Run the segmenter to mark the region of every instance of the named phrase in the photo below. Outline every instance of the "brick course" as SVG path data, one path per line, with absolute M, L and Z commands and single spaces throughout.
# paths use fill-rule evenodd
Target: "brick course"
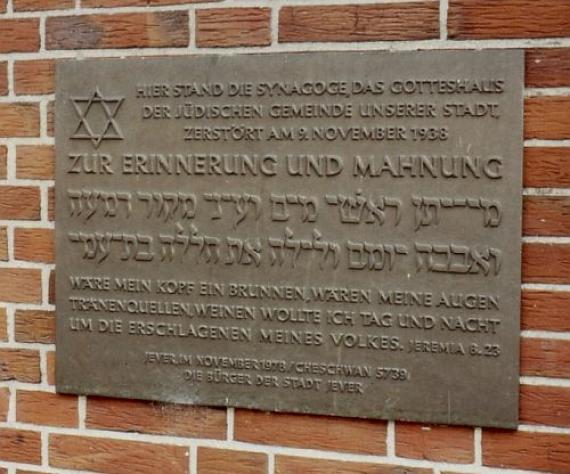
M 39 425 L 44 425 L 73 428 L 78 426 L 78 419 L 77 396 L 63 395 L 37 391 L 18 390 L 16 397 L 17 402 L 16 407 L 17 407 L 16 418 L 18 422 Z
M 0 307 L 0 341 L 3 342 L 7 341 L 8 337 L 7 324 L 7 313 L 6 308 L 2 307 Z
M 40 216 L 40 197 L 39 188 L 30 186 L 4 186 L 0 185 L 0 219 L 27 220 L 39 220 Z
M 16 177 L 22 179 L 54 179 L 55 175 L 55 151 L 53 146 L 48 145 L 28 146 L 24 145 L 16 147 Z
M 508 468 L 529 469 L 554 473 L 564 474 L 568 472 L 570 447 L 570 436 L 557 434 L 545 433 L 509 432 L 486 430 L 483 434 L 482 443 L 483 465 Z
M 33 269 L 9 268 L 0 268 L 0 299 L 5 302 L 24 303 L 41 303 L 41 275 L 39 270 Z
M 0 381 L 15 381 L 31 383 L 36 383 L 40 381 L 40 361 L 38 351 L 23 349 L 10 349 L 2 348 L 0 351 L 0 356 L 2 360 L 0 367 Z
M 521 325 L 522 329 L 531 330 L 570 332 L 570 318 L 568 318 L 568 308 L 570 305 L 570 293 L 562 292 L 540 291 L 529 291 L 522 292 L 522 306 Z
M 156 403 L 134 400 L 119 400 L 107 398 L 89 397 L 87 403 L 86 425 L 91 428 L 127 431 L 135 431 L 145 433 L 163 434 L 204 438 L 223 439 L 226 433 L 226 414 L 224 410 L 162 403 Z
M 117 48 L 168 47 L 182 47 L 188 45 L 188 18 L 187 13 L 172 12 L 159 12 L 155 13 L 143 13 L 104 15 L 87 15 L 49 18 L 46 25 L 46 43 L 48 49 L 84 49 Z
M 140 442 L 116 440 L 79 436 L 52 434 L 49 440 L 49 466 L 75 470 L 92 470 L 120 474 L 130 474 L 134 472 L 141 474 L 154 474 L 158 472 L 167 472 L 171 474 L 188 474 L 188 448 Z
M 0 179 L 6 179 L 7 175 L 7 150 L 6 146 L 1 146 L 0 144 Z
M 323 449 L 371 454 L 386 454 L 385 440 L 386 423 L 381 421 L 346 419 L 330 417 L 271 413 L 248 410 L 237 410 L 235 417 L 235 438 L 240 441 L 302 448 Z M 303 430 L 299 430 L 299 426 L 304 426 Z
M 549 188 L 562 188 L 570 186 L 570 147 L 535 147 L 533 148 L 525 148 L 524 155 L 524 185 L 528 187 Z
M 8 66 L 7 62 L 0 62 L 0 95 L 7 95 L 8 93 Z
M 31 464 L 40 464 L 41 460 L 41 444 L 40 433 L 34 431 L 22 430 L 18 429 L 0 428 L 0 458 L 4 461 Z
M 19 342 L 38 343 L 55 343 L 55 312 L 43 310 L 15 310 L 15 321 L 14 326 L 15 340 Z
M 196 15 L 196 43 L 198 47 L 219 47 L 242 46 L 268 46 L 271 42 L 271 34 L 270 30 L 271 10 L 267 8 L 227 8 L 223 9 L 211 9 L 199 10 Z
M 267 455 L 260 453 L 256 453 L 244 451 L 234 451 L 221 449 L 205 448 L 199 448 L 198 453 L 197 466 L 199 474 L 263 474 L 267 473 L 268 463 Z
M 39 135 L 39 108 L 37 104 L 29 103 L 0 103 L 0 137 L 34 137 Z
M 533 338 L 523 338 L 521 341 L 521 374 L 532 376 L 555 377 L 570 378 L 570 341 L 564 340 Z
M 0 32 L 2 32 L 3 39 L 0 43 L 0 53 L 31 52 L 38 51 L 40 46 L 39 25 L 39 20 L 35 18 L 24 18 L 22 19 L 0 19 Z
M 13 7 L 15 11 L 38 11 L 70 8 L 74 7 L 74 0 L 13 0 Z
M 522 385 L 520 391 L 520 417 L 522 422 L 530 424 L 559 426 L 566 427 L 570 426 L 570 388 L 564 387 L 558 387 L 527 385 Z
M 570 86 L 570 48 L 553 48 L 549 49 L 531 49 L 526 51 L 525 60 L 525 83 L 527 87 L 534 87 L 538 88 L 551 87 L 565 87 Z
M 320 6 L 290 6 L 281 8 L 279 16 L 279 42 L 340 42 L 363 41 L 400 40 L 417 40 L 435 38 L 439 36 L 439 7 L 436 1 L 387 4 L 379 4 Z
M 8 235 L 7 228 L 5 227 L 0 227 L 0 261 L 8 261 Z
M 474 437 L 474 432 L 472 428 L 462 427 L 436 426 L 429 426 L 413 423 L 396 423 L 396 454 L 402 457 L 462 463 L 471 463 L 474 459 L 473 445 Z
M 14 232 L 14 259 L 35 262 L 54 263 L 54 231 L 51 229 L 35 228 L 16 228 Z
M 519 38 L 538 38 L 561 37 L 567 36 L 570 29 L 570 4 L 565 0 L 542 0 L 538 3 L 532 0 L 494 0 L 483 2 L 476 0 L 449 0 L 448 22 L 449 32 L 449 37 L 455 39 L 483 39 L 500 38 L 504 39 Z
M 26 60 L 24 61 L 16 61 L 14 64 L 14 73 L 15 93 L 19 95 L 33 95 L 50 94 L 54 92 L 55 68 L 55 60 Z

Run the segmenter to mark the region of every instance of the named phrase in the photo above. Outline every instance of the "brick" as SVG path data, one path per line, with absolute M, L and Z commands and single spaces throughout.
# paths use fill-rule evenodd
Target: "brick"
M 527 87 L 563 87 L 570 86 L 570 48 L 546 48 L 544 49 L 535 49 L 527 50 L 525 54 L 525 83 Z
M 16 153 L 16 176 L 20 179 L 54 179 L 55 175 L 55 151 L 53 146 L 47 145 L 25 145 L 21 146 L 17 146 Z
M 87 410 L 86 425 L 90 428 L 142 432 L 147 433 L 222 439 L 226 438 L 226 411 L 221 409 L 131 400 L 123 400 L 107 398 L 90 397 L 87 402 Z
M 235 451 L 223 449 L 205 448 L 199 447 L 197 454 L 198 472 L 201 474 L 266 474 L 268 469 L 268 460 L 266 454 L 241 451 Z
M 5 341 L 8 339 L 7 330 L 7 313 L 6 308 L 0 307 L 0 341 Z
M 549 339 L 529 338 L 521 338 L 521 354 L 520 358 L 521 364 L 521 374 L 528 376 L 559 377 L 562 378 L 570 378 L 570 341 Z
M 43 310 L 16 310 L 15 315 L 15 339 L 18 342 L 33 343 L 55 343 L 55 312 Z
M 32 464 L 41 464 L 41 436 L 39 432 L 16 429 L 0 428 L 0 461 L 17 462 Z
M 0 145 L 0 179 L 6 179 L 7 175 L 7 150 L 6 146 Z
M 50 221 L 54 221 L 55 219 L 55 188 L 51 185 L 48 190 L 48 220 Z
M 568 309 L 570 306 L 570 293 L 562 292 L 538 291 L 525 290 L 522 294 L 522 298 L 521 329 L 526 330 L 565 331 L 570 331 L 570 318 L 568 315 Z
M 41 303 L 41 274 L 40 270 L 32 269 L 8 268 L 0 268 L 0 301 L 20 303 Z
M 21 382 L 36 383 L 40 382 L 40 360 L 38 351 L 21 349 L 10 349 L 2 348 L 0 351 L 0 359 L 2 362 L 0 365 L 0 381 L 8 381 L 13 380 Z
M 36 220 L 40 220 L 40 192 L 38 187 L 22 186 L 0 186 L 0 219 L 11 219 Z
M 118 474 L 155 474 L 159 472 L 166 472 L 170 474 L 177 474 L 188 473 L 189 461 L 189 450 L 185 447 L 139 442 L 77 436 L 51 434 L 49 440 L 49 466 L 75 470 L 91 470 L 99 472 Z
M 77 396 L 65 395 L 47 392 L 22 390 L 18 390 L 16 396 L 16 418 L 17 422 L 34 424 L 73 428 L 78 426 L 78 405 Z
M 28 60 L 24 61 L 16 61 L 14 64 L 14 86 L 16 94 L 30 95 L 45 94 L 50 94 L 54 92 L 55 68 L 55 61 L 51 60 Z
M 14 255 L 16 260 L 46 263 L 54 263 L 54 229 L 32 228 L 16 228 L 14 231 Z
M 6 146 L 0 145 L 0 179 L 6 179 L 7 175 L 7 150 Z
M 271 44 L 271 31 L 270 27 L 271 13 L 270 8 L 220 8 L 218 9 L 204 9 L 196 11 L 196 43 L 198 47 L 266 46 Z
M 16 472 L 16 474 L 51 474 L 45 471 L 32 471 L 17 469 Z M 2 474 L 2 471 L 0 471 L 0 474 Z M 445 474 L 444 472 L 443 474 Z
M 5 227 L 0 227 L 0 261 L 7 261 L 8 259 L 8 243 L 7 228 Z
M 533 147 L 524 149 L 524 187 L 570 187 L 570 147 Z
M 525 99 L 524 110 L 525 125 L 524 126 L 524 136 L 529 139 L 533 138 L 542 139 L 563 139 L 570 138 L 570 97 L 542 96 L 540 97 L 531 97 Z
M 396 465 L 366 463 L 348 462 L 332 460 L 316 459 L 286 456 L 277 455 L 275 459 L 275 474 L 376 474 L 433 474 L 432 469 L 395 466 Z
M 465 427 L 425 425 L 414 423 L 396 423 L 396 456 L 446 462 L 469 463 L 474 462 L 474 432 L 472 428 Z
M 235 416 L 234 436 L 236 440 L 248 442 L 311 449 L 321 449 L 381 455 L 386 454 L 386 423 L 372 420 L 346 419 L 324 416 L 315 416 L 271 413 L 247 410 L 237 410 Z
M 39 19 L 35 18 L 28 18 L 24 19 L 0 19 L 0 30 L 2 33 L 2 41 L 0 41 L 0 53 L 27 52 L 33 52 L 38 51 L 40 46 L 39 25 Z
M 50 273 L 49 278 L 48 300 L 48 303 L 51 304 L 55 305 L 55 284 L 56 286 L 55 279 L 55 272 L 53 269 Z
M 183 47 L 189 44 L 188 12 L 172 12 L 134 13 L 103 15 L 88 15 L 49 17 L 46 24 L 46 49 L 78 49 L 166 47 Z
M 431 39 L 439 37 L 439 3 L 432 1 L 388 4 L 345 5 L 315 6 L 290 6 L 281 8 L 279 15 L 279 42 L 330 42 Z
M 35 11 L 50 10 L 59 9 L 74 8 L 74 0 L 13 0 L 13 5 L 14 11 Z
M 2 13 L 6 12 L 6 6 L 7 0 L 0 0 L 0 13 Z
M 561 236 L 570 235 L 570 197 L 555 197 L 525 196 L 523 199 L 523 234 L 533 236 Z
M 5 421 L 7 420 L 7 416 L 9 407 L 9 403 L 10 393 L 8 388 L 7 387 L 4 387 L 0 388 L 0 421 L 4 422 Z
M 547 425 L 559 426 L 566 427 L 570 426 L 570 388 L 564 387 L 538 386 L 532 385 L 521 385 L 520 390 L 520 423 Z
M 8 91 L 8 79 L 7 66 L 7 62 L 0 62 L 0 95 L 7 95 Z
M 82 6 L 95 8 L 100 7 L 113 7 L 136 6 L 158 6 L 167 5 L 184 4 L 205 3 L 221 1 L 222 0 L 82 0 Z
M 39 136 L 40 128 L 40 124 L 39 105 L 31 103 L 0 103 L 0 137 L 34 137 Z M 1 21 L 0 23 L 0 31 L 1 29 Z
M 490 1 L 470 0 L 450 0 L 448 11 L 448 37 L 454 39 L 492 39 L 537 38 L 560 37 L 568 36 L 570 29 L 570 3 L 566 0 L 542 0 L 538 3 L 534 0 L 494 0 Z
M 48 385 L 55 385 L 55 351 L 50 351 L 46 353 L 47 365 L 47 381 Z
M 567 474 L 570 463 L 570 436 L 550 433 L 536 433 L 512 431 L 484 430 L 482 438 L 482 444 L 483 464 L 487 466 L 505 467 L 544 471 L 551 473 Z
M 564 244 L 560 244 L 523 243 L 522 266 L 522 278 L 524 282 L 533 283 L 558 283 L 562 284 L 570 282 L 570 245 Z
M 48 136 L 53 137 L 54 137 L 55 125 L 55 101 L 50 101 L 47 105 L 47 132 Z

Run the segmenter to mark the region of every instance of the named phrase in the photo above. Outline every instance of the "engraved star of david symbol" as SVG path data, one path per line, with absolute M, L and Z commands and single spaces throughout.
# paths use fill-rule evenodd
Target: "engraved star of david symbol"
M 124 137 L 115 119 L 117 113 L 125 98 L 117 97 L 104 97 L 97 87 L 95 91 L 90 97 L 72 97 L 71 100 L 75 110 L 79 118 L 79 122 L 71 138 L 74 139 L 83 139 L 90 140 L 96 149 L 103 140 L 122 140 Z

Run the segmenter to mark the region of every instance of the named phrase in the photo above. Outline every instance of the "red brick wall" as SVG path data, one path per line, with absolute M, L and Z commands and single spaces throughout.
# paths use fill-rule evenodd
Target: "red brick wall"
M 516 469 L 570 474 L 570 0 L 359 0 L 240 0 L 205 1 L 165 0 L 0 0 L 0 473 L 96 471 L 106 473 L 265 473 L 270 474 L 511 472 Z M 521 426 L 517 432 L 463 427 L 453 427 L 190 407 L 85 397 L 55 395 L 54 385 L 53 200 L 54 173 L 53 126 L 54 62 L 56 58 L 165 55 L 319 50 L 448 49 L 513 48 L 526 50 L 523 294 L 521 346 Z

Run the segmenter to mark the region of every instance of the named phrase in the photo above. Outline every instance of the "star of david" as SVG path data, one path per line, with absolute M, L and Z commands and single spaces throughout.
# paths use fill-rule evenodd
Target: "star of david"
M 103 97 L 98 87 L 90 97 L 72 97 L 71 100 L 75 110 L 79 118 L 79 122 L 71 138 L 74 139 L 83 139 L 90 140 L 96 149 L 103 140 L 122 140 L 124 137 L 115 119 L 117 113 L 125 98 L 117 97 Z M 89 123 L 89 115 L 100 115 L 101 111 L 103 113 L 102 120 L 100 119 L 94 123 L 94 116 Z

